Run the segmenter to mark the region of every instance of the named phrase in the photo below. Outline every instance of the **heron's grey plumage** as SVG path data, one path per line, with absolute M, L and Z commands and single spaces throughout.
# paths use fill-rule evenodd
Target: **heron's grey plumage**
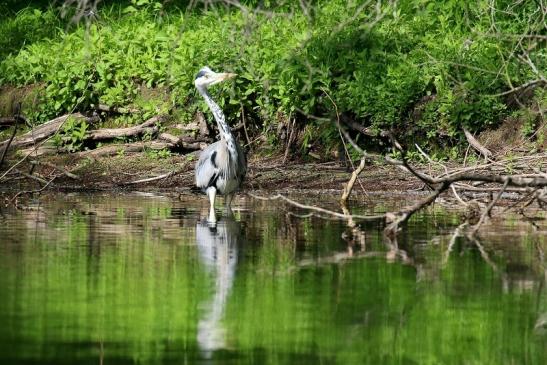
M 246 173 L 246 163 L 245 156 L 239 144 L 236 144 L 237 155 L 235 159 L 231 156 L 225 141 L 221 140 L 210 145 L 201 152 L 199 160 L 196 166 L 196 185 L 204 191 L 209 187 L 214 186 L 219 194 L 226 195 L 235 192 L 241 185 Z
M 195 174 L 197 187 L 206 192 L 210 200 L 210 209 L 209 220 L 214 221 L 216 220 L 214 213 L 214 201 L 217 193 L 225 195 L 228 209 L 233 195 L 240 187 L 244 179 L 246 172 L 246 159 L 242 149 L 235 139 L 221 109 L 213 100 L 207 91 L 207 87 L 235 76 L 234 74 L 220 73 L 215 73 L 207 67 L 203 67 L 199 72 L 194 83 L 198 91 L 204 98 L 214 116 L 217 123 L 221 139 L 209 146 L 201 152 L 200 157 L 196 165 Z

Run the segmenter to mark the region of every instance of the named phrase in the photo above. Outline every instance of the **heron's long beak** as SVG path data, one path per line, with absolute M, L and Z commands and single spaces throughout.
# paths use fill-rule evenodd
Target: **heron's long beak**
M 237 76 L 237 74 L 233 73 L 217 73 L 215 76 L 215 81 L 210 85 L 212 85 L 228 80 L 233 78 Z

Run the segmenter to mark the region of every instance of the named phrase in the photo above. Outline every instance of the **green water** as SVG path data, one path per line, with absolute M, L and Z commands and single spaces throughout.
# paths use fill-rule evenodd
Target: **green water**
M 449 244 L 458 218 L 436 207 L 413 219 L 395 242 L 386 241 L 378 224 L 366 224 L 359 233 L 346 227 L 343 222 L 291 216 L 283 205 L 238 199 L 234 219 L 222 218 L 214 228 L 200 221 L 208 213 L 205 199 L 131 195 L 53 195 L 31 205 L 31 210 L 0 209 L 0 364 L 383 364 L 547 364 L 547 293 L 545 287 L 546 228 L 514 222 L 485 231 L 479 246 L 460 238 Z M 380 203 L 370 209 L 384 210 Z

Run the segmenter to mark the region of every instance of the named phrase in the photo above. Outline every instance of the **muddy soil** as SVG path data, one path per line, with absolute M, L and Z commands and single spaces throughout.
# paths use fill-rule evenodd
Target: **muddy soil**
M 34 165 L 26 161 L 18 167 L 17 171 L 31 172 L 47 181 L 57 175 L 47 190 L 85 191 L 100 190 L 131 190 L 150 191 L 157 190 L 184 193 L 200 193 L 194 189 L 194 167 L 197 160 L 196 154 L 182 156 L 174 155 L 163 158 L 152 157 L 143 153 L 132 153 L 118 156 L 93 159 L 64 155 L 52 156 L 39 160 L 47 164 Z M 242 190 L 249 191 L 262 190 L 276 192 L 301 191 L 339 193 L 350 177 L 352 170 L 337 161 L 324 162 L 284 161 L 282 157 L 271 157 L 267 158 L 254 156 L 249 159 L 248 173 Z M 355 191 L 367 191 L 404 192 L 421 189 L 423 184 L 408 174 L 392 166 L 380 166 L 369 164 L 355 185 Z M 14 176 L 14 178 L 0 185 L 0 190 L 5 192 L 36 189 L 44 185 L 36 181 Z M 164 175 L 173 172 L 170 176 L 149 182 L 131 183 L 135 181 Z M 79 178 L 75 179 L 64 175 L 62 171 L 53 166 L 61 167 Z M 15 160 L 8 162 L 7 166 L 14 164 Z

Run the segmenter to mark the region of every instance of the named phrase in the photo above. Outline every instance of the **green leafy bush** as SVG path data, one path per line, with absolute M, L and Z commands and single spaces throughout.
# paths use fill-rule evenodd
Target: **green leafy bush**
M 335 111 L 374 130 L 391 129 L 411 140 L 419 138 L 432 144 L 455 145 L 462 140 L 462 126 L 475 131 L 494 126 L 512 111 L 505 99 L 496 95 L 508 89 L 508 84 L 520 85 L 536 77 L 532 69 L 524 66 L 515 54 L 516 38 L 496 37 L 490 32 L 493 21 L 500 34 L 541 33 L 542 29 L 534 29 L 536 12 L 533 2 L 496 2 L 501 10 L 511 5 L 511 12 L 491 12 L 488 1 L 463 2 L 459 1 L 408 0 L 382 3 L 381 7 L 358 1 L 316 1 L 308 11 L 302 11 L 299 2 L 288 2 L 280 9 L 266 1 L 264 12 L 246 13 L 234 8 L 221 8 L 184 10 L 152 0 L 135 0 L 119 5 L 110 5 L 100 8 L 99 18 L 88 27 L 82 25 L 48 33 L 49 39 L 39 36 L 9 43 L 10 55 L 0 62 L 0 84 L 24 85 L 34 83 L 45 83 L 44 103 L 32 118 L 40 122 L 67 111 L 87 109 L 90 104 L 99 102 L 114 106 L 139 103 L 140 89 L 168 89 L 171 99 L 168 106 L 183 110 L 175 114 L 189 120 L 197 109 L 205 110 L 206 106 L 195 93 L 193 79 L 198 69 L 206 64 L 217 70 L 228 70 L 240 74 L 235 82 L 211 90 L 234 124 L 243 112 L 254 128 L 271 135 L 288 116 L 296 118 L 300 129 L 305 130 L 302 144 L 307 146 L 316 142 L 337 143 L 339 136 L 333 124 L 323 120 L 335 118 Z M 23 28 L 35 29 L 38 21 L 59 22 L 52 10 L 37 12 L 29 9 L 8 20 L 0 21 L 1 30 L 28 22 Z M 547 49 L 536 45 L 529 54 L 538 69 L 547 69 Z M 148 114 L 155 113 L 154 107 L 145 103 Z

